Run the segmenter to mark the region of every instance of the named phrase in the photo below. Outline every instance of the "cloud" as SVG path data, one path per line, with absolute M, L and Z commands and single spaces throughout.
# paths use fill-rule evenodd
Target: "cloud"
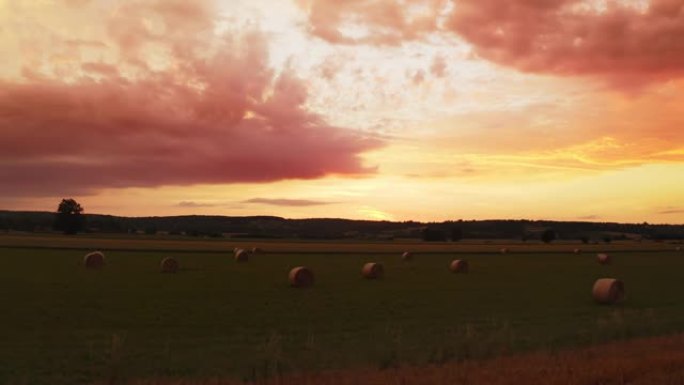
M 215 207 L 220 206 L 219 204 L 215 203 L 211 203 L 188 201 L 181 201 L 175 206 L 180 207 L 190 208 L 207 207 Z
M 309 23 L 309 32 L 315 36 L 332 43 L 347 44 L 398 45 L 405 41 L 418 39 L 433 31 L 437 28 L 437 19 L 447 4 L 446 0 L 420 0 L 408 2 L 404 1 L 377 1 L 355 0 L 342 1 L 334 0 L 297 0 L 298 4 L 305 10 Z
M 334 204 L 335 202 L 301 199 L 282 199 L 260 198 L 254 198 L 247 200 L 243 201 L 243 203 L 264 204 L 268 205 L 281 206 L 301 207 L 308 206 L 313 206 Z
M 497 0 L 468 0 L 459 2 L 447 24 L 448 29 L 458 34 L 472 44 L 480 56 L 492 61 L 528 72 L 568 75 L 599 75 L 625 86 L 646 81 L 664 79 L 681 76 L 684 71 L 684 47 L 681 43 L 681 38 L 684 34 L 684 3 L 680 0 L 652 0 L 649 7 L 640 8 L 633 4 L 621 4 L 609 1 L 603 10 L 588 2 L 565 0 L 510 2 L 501 2 Z
M 453 115 L 430 124 L 437 129 L 435 134 L 424 139 L 434 152 L 452 153 L 475 160 L 475 164 L 489 163 L 498 166 L 505 164 L 573 171 L 621 169 L 650 163 L 679 163 L 684 161 L 684 132 L 680 128 L 684 123 L 682 115 L 676 113 L 684 102 L 684 98 L 679 92 L 667 91 L 680 89 L 684 82 L 678 81 L 656 93 L 648 93 L 640 97 L 626 96 L 613 92 L 600 93 L 596 92 L 584 98 L 535 103 L 509 110 L 499 111 L 494 109 Z
M 671 214 L 680 214 L 684 213 L 684 208 L 667 208 L 667 209 L 659 211 L 658 214 L 668 215 Z
M 432 62 L 430 67 L 430 71 L 432 75 L 438 78 L 444 78 L 447 74 L 447 66 L 446 59 L 441 55 L 435 55 Z
M 588 215 L 584 216 L 580 216 L 576 218 L 579 220 L 595 220 L 600 219 L 600 216 L 596 215 Z
M 332 43 L 353 44 L 397 45 L 403 42 L 424 39 L 431 34 L 438 33 L 448 36 L 456 35 L 472 45 L 478 57 L 526 72 L 573 76 L 585 75 L 602 77 L 618 87 L 634 87 L 650 82 L 680 77 L 684 72 L 684 47 L 680 40 L 684 33 L 684 3 L 680 0 L 653 0 L 649 3 L 639 2 L 596 2 L 572 0 L 526 1 L 470 0 L 452 1 L 422 0 L 408 4 L 402 0 L 349 1 L 343 3 L 333 0 L 300 0 L 301 4 L 307 12 L 311 33 Z
M 267 41 L 264 35 L 254 31 L 232 30 L 223 35 L 215 35 L 212 2 L 156 1 L 130 1 L 109 12 L 97 48 L 67 43 L 82 40 L 77 34 L 53 38 L 55 53 L 46 48 L 44 61 L 24 68 L 24 79 L 0 79 L 0 181 L 0 195 L 43 195 L 84 194 L 107 188 L 140 187 L 248 182 L 268 182 L 287 179 L 311 179 L 333 174 L 362 174 L 375 172 L 362 164 L 360 153 L 383 146 L 381 141 L 355 130 L 331 126 L 320 116 L 307 110 L 308 91 L 305 83 L 288 70 L 276 73 L 268 65 Z M 54 57 L 66 45 L 72 53 L 62 67 Z M 100 59 L 92 61 L 93 49 L 101 50 L 110 47 Z

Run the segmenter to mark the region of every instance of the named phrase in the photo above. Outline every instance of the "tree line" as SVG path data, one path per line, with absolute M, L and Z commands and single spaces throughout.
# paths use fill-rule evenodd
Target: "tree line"
M 684 225 L 658 225 L 643 223 L 626 224 L 616 223 L 519 220 L 460 220 L 426 223 L 411 221 L 399 222 L 339 219 L 333 218 L 311 219 L 287 219 L 275 216 L 249 216 L 245 217 L 209 216 L 127 217 L 91 214 L 86 214 L 82 205 L 70 197 L 59 202 L 56 212 L 28 212 L 0 211 L 0 231 L 51 232 L 61 232 L 65 234 L 75 234 L 80 232 L 97 233 L 120 233 L 206 237 L 227 237 L 327 239 L 381 239 L 412 238 L 427 241 L 450 241 L 457 242 L 463 239 L 519 239 L 524 242 L 539 241 L 547 243 L 559 240 L 579 240 L 583 242 L 608 242 L 623 239 L 684 240 Z

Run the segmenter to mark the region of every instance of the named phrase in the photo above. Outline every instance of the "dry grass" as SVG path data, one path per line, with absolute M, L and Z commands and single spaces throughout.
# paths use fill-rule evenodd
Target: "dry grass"
M 269 379 L 250 382 L 266 385 L 377 385 L 400 384 L 423 385 L 481 384 L 486 385 L 542 384 L 549 385 L 600 384 L 665 385 L 684 384 L 684 334 L 675 336 L 644 339 L 573 350 L 535 353 L 483 361 L 468 361 L 418 367 L 404 367 L 388 370 L 362 369 L 278 376 Z M 170 380 L 158 379 L 133 381 L 129 385 L 237 385 L 245 382 L 219 379 L 199 380 Z
M 596 280 L 592 291 L 595 301 L 601 304 L 614 304 L 623 301 L 625 297 L 625 292 L 624 283 L 620 280 L 609 278 L 604 278 Z
M 467 261 L 463 260 L 453 260 L 450 264 L 449 269 L 454 273 L 468 273 L 469 269 L 469 265 Z
M 102 268 L 105 264 L 105 257 L 103 253 L 99 251 L 95 251 L 89 253 L 84 256 L 83 263 L 86 268 L 93 269 L 97 269 Z
M 361 272 L 363 277 L 369 279 L 374 279 L 381 278 L 384 273 L 384 268 L 382 264 L 373 262 L 369 262 L 364 265 Z
M 314 275 L 312 271 L 308 268 L 304 266 L 300 266 L 292 269 L 291 270 L 288 277 L 291 287 L 311 287 L 314 283 Z
M 238 250 L 234 252 L 234 258 L 236 262 L 247 262 L 249 259 L 249 253 L 247 250 L 241 249 L 236 249 Z
M 179 262 L 175 258 L 169 257 L 167 257 L 161 260 L 160 266 L 161 272 L 166 273 L 176 273 L 179 269 Z
M 597 254 L 597 261 L 598 263 L 603 265 L 607 265 L 611 264 L 611 259 L 610 255 L 604 253 L 601 253 Z

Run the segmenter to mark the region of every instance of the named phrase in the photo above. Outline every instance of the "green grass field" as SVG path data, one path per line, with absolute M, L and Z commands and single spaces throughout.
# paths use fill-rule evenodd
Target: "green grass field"
M 127 251 L 128 239 L 108 240 L 107 248 L 124 250 L 107 252 L 107 266 L 99 271 L 86 271 L 80 264 L 84 253 L 78 250 L 39 248 L 0 248 L 0 310 L 0 383 L 37 384 L 77 384 L 154 377 L 206 377 L 223 376 L 252 380 L 280 372 L 355 367 L 382 367 L 483 357 L 535 349 L 552 349 L 638 336 L 662 334 L 684 330 L 684 254 L 671 251 L 647 251 L 615 252 L 612 266 L 598 266 L 592 253 L 514 253 L 505 255 L 461 252 L 457 256 L 471 261 L 469 275 L 452 275 L 447 268 L 455 253 L 418 253 L 410 264 L 391 253 L 301 253 L 292 252 L 256 254 L 247 264 L 235 264 L 230 253 L 187 248 L 177 252 Z M 627 291 L 627 302 L 618 306 L 596 306 L 591 297 L 592 283 L 601 276 L 624 279 Z M 286 276 L 291 267 L 305 264 L 314 270 L 317 284 L 309 289 L 290 289 Z M 360 278 L 361 265 L 370 260 L 384 263 L 385 279 L 369 281 Z M 179 258 L 182 270 L 176 275 L 159 274 L 159 262 L 165 255 Z M 176 244 L 152 239 L 148 249 L 172 249 Z M 394 244 L 373 244 L 374 252 L 400 249 Z M 337 251 L 339 244 L 327 243 L 330 251 Z M 228 249 L 233 245 L 217 242 L 218 247 Z M 82 243 L 91 247 L 92 238 Z

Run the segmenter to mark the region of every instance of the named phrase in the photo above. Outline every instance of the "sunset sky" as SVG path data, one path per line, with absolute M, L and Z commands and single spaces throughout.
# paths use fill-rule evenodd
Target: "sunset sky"
M 139 216 L 195 214 L 258 215 L 437 221 L 452 219 L 512 218 L 669 223 L 684 223 L 684 0 L 514 0 L 201 0 L 0 0 L 0 209 L 54 211 L 62 197 L 74 197 L 90 213 Z

